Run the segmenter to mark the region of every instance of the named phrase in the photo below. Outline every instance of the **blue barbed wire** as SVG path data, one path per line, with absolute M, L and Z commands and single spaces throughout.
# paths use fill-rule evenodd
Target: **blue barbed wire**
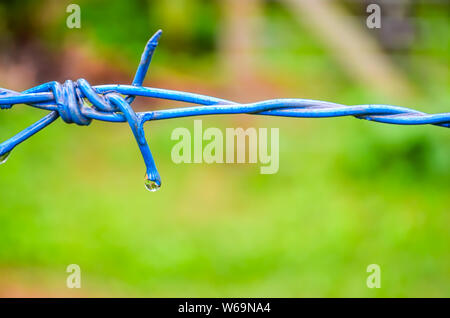
M 67 123 L 74 123 L 80 125 L 88 125 L 94 120 L 113 122 L 128 122 L 140 149 L 146 166 L 146 186 L 151 192 L 161 187 L 161 179 L 145 137 L 143 124 L 148 121 L 194 116 L 220 114 L 248 114 L 293 117 L 314 118 L 349 116 L 376 122 L 403 125 L 422 125 L 429 124 L 450 128 L 450 113 L 430 114 L 399 106 L 370 104 L 349 106 L 330 102 L 306 99 L 276 99 L 244 104 L 209 96 L 186 92 L 142 86 L 145 77 L 162 31 L 158 30 L 150 39 L 145 48 L 132 85 L 102 85 L 92 86 L 84 79 L 80 79 L 75 82 L 68 80 L 63 84 L 56 82 L 49 82 L 21 92 L 0 88 L 0 109 L 9 109 L 16 104 L 25 104 L 51 112 L 47 115 L 6 141 L 0 144 L 0 163 L 5 162 L 11 151 L 19 144 L 61 117 Z M 131 106 L 136 96 L 148 97 L 192 103 L 198 106 L 140 112 L 136 113 Z

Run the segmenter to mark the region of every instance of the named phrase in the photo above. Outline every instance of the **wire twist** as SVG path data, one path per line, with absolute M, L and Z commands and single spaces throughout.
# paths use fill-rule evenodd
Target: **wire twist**
M 323 101 L 304 99 L 276 99 L 244 104 L 209 96 L 192 93 L 142 86 L 162 30 L 158 30 L 150 39 L 145 48 L 132 85 L 104 85 L 92 86 L 84 79 L 80 79 L 75 82 L 68 80 L 63 84 L 56 82 L 49 82 L 21 92 L 0 88 L 0 109 L 9 109 L 16 104 L 23 104 L 50 111 L 47 115 L 6 141 L 0 144 L 0 163 L 5 162 L 7 157 L 14 147 L 55 121 L 59 117 L 67 123 L 74 123 L 78 125 L 88 125 L 94 120 L 113 122 L 128 122 L 140 149 L 146 166 L 146 186 L 151 192 L 161 187 L 161 179 L 146 140 L 143 125 L 147 121 L 194 116 L 220 114 L 249 114 L 291 117 L 314 118 L 352 116 L 362 119 L 383 123 L 403 125 L 422 125 L 429 124 L 450 128 L 450 113 L 428 114 L 404 107 L 374 104 L 349 106 Z M 131 105 L 136 96 L 148 97 L 192 103 L 198 106 L 135 113 Z

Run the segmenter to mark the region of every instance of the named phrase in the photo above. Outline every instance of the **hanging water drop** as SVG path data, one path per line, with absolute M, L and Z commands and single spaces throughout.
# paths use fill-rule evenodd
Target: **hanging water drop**
M 4 164 L 8 159 L 10 154 L 10 152 L 6 152 L 8 153 L 4 153 L 3 155 L 0 155 L 0 164 Z
M 154 192 L 160 189 L 161 185 L 159 184 L 155 181 L 151 180 L 146 176 L 145 181 L 145 186 L 149 191 Z

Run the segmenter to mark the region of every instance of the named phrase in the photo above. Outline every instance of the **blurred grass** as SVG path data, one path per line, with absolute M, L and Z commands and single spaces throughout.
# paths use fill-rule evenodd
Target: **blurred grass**
M 0 274 L 15 271 L 34 274 L 26 283 L 41 288 L 43 293 L 65 283 L 65 267 L 76 262 L 82 269 L 82 290 L 103 295 L 166 296 L 329 297 L 446 296 L 450 294 L 449 216 L 450 172 L 450 138 L 446 129 L 437 127 L 404 127 L 379 124 L 348 118 L 324 119 L 252 118 L 253 127 L 280 127 L 280 171 L 273 175 L 259 175 L 259 165 L 241 165 L 173 164 L 170 157 L 172 130 L 177 127 L 193 128 L 193 118 L 150 123 L 146 130 L 164 184 L 161 191 L 152 194 L 143 189 L 144 166 L 128 126 L 94 122 L 90 127 L 79 127 L 59 121 L 20 146 L 0 169 Z M 287 97 L 315 98 L 351 104 L 366 102 L 389 103 L 385 98 L 351 81 L 314 39 L 276 8 L 272 8 L 269 29 L 278 41 L 256 54 L 260 74 L 284 87 Z M 79 35 L 91 40 L 93 46 L 115 54 L 117 49 L 133 63 L 139 57 L 143 38 L 147 37 L 155 21 L 137 15 L 140 8 L 115 4 L 97 12 L 84 1 L 87 20 Z M 410 71 L 420 96 L 413 105 L 405 99 L 403 105 L 431 112 L 448 111 L 448 64 L 444 63 L 447 50 L 412 54 Z M 153 62 L 157 66 L 153 79 L 165 73 L 204 77 L 205 81 L 216 80 L 213 71 L 218 68 L 213 44 L 207 40 L 202 54 L 190 53 L 176 55 L 176 37 L 167 44 L 164 37 Z M 15 112 L 1 112 L 1 141 L 40 116 L 42 111 L 16 106 Z M 381 266 L 382 288 L 374 290 L 366 288 L 366 267 L 373 262 Z M 203 117 L 203 127 L 236 127 L 235 117 Z M 129 15 L 123 28 L 112 23 L 118 12 Z M 184 29 L 166 22 L 159 22 L 163 28 Z M 191 35 L 182 46 L 189 47 L 197 36 Z M 161 5 L 149 2 L 149 9 Z M 59 41 L 57 36 L 46 41 Z
M 254 166 L 173 165 L 170 159 L 170 131 L 177 126 L 193 127 L 190 120 L 152 124 L 150 141 L 164 179 L 164 189 L 152 195 L 143 188 L 143 167 L 131 136 L 125 126 L 95 124 L 86 129 L 58 124 L 37 136 L 14 153 L 1 171 L 2 207 L 0 218 L 2 224 L 0 258 L 6 268 L 34 266 L 61 271 L 70 263 L 79 264 L 83 271 L 83 286 L 89 290 L 89 277 L 132 286 L 139 295 L 158 296 L 438 296 L 447 294 L 449 285 L 448 228 L 449 221 L 448 208 L 449 178 L 448 163 L 448 138 L 440 128 L 421 129 L 402 133 L 395 141 L 383 131 L 392 129 L 349 120 L 345 123 L 308 123 L 307 129 L 299 127 L 295 119 L 259 121 L 257 125 L 281 127 L 280 172 L 274 175 L 260 175 Z M 375 291 L 365 288 L 365 267 L 373 262 L 382 265 L 383 288 Z M 418 144 L 425 145 L 417 160 L 411 160 L 408 155 Z M 204 120 L 204 127 L 225 125 L 225 119 Z M 390 159 L 385 163 L 386 152 Z

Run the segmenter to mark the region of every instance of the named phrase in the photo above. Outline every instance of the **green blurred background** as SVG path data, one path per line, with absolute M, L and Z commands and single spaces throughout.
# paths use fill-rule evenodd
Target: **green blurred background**
M 164 182 L 161 190 L 153 194 L 145 190 L 143 183 L 144 165 L 127 124 L 94 122 L 87 128 L 58 121 L 15 149 L 7 163 L 0 167 L 0 296 L 110 296 L 315 297 L 450 296 L 449 209 L 450 181 L 450 137 L 447 129 L 433 126 L 392 126 L 348 118 L 326 119 L 293 119 L 243 115 L 203 117 L 203 127 L 280 127 L 280 170 L 274 175 L 259 175 L 259 164 L 174 164 L 171 159 L 171 131 L 177 127 L 193 128 L 193 118 L 147 123 L 148 140 Z M 202 1 L 198 0 L 154 1 L 77 1 L 81 8 L 81 29 L 66 28 L 66 8 L 71 1 L 21 1 L 0 3 L 0 86 L 20 91 L 46 81 L 85 78 L 92 84 L 130 83 L 147 39 L 160 27 L 164 31 L 144 85 L 190 91 L 246 102 L 278 97 L 322 99 L 346 104 L 381 103 L 401 105 L 431 113 L 449 111 L 449 4 L 445 1 Z M 0 111 L 0 140 L 5 140 L 43 115 L 42 111 L 19 105 L 12 111 Z M 382 9 L 382 28 L 370 30 L 366 27 L 366 5 L 379 2 Z M 65 269 L 70 263 L 81 266 L 82 289 L 67 289 Z M 185 105 L 178 103 L 139 98 L 134 105 L 137 111 Z M 368 264 L 381 265 L 381 289 L 368 289 L 366 283 Z

